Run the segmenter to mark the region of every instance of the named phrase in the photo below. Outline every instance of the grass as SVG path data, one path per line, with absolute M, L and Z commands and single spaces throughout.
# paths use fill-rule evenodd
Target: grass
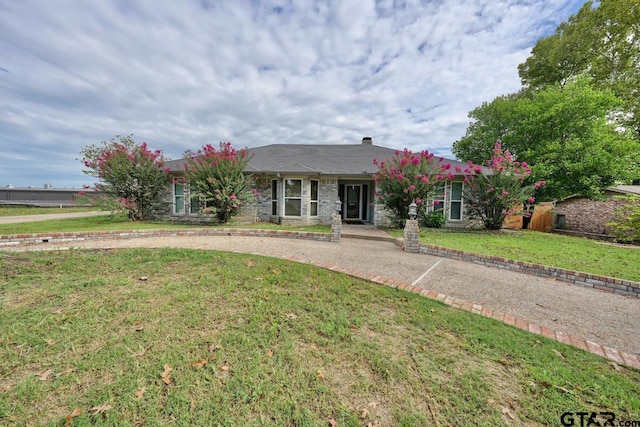
M 211 227 L 206 225 L 193 225 L 175 224 L 164 221 L 141 221 L 133 222 L 122 216 L 107 215 L 102 216 L 28 222 L 20 223 L 0 224 L 0 235 L 25 234 L 80 231 L 137 230 L 162 229 L 193 228 Z M 298 231 L 330 232 L 332 227 L 325 225 L 301 226 L 281 226 L 270 223 L 262 223 L 247 225 L 236 225 L 232 223 L 224 227 L 274 229 Z
M 0 224 L 0 235 L 45 233 L 81 231 L 136 230 L 161 229 L 172 229 L 190 227 L 194 227 L 192 226 L 170 224 L 165 222 L 159 222 L 147 221 L 133 222 L 122 216 L 109 215 L 99 216 L 39 221 L 19 223 Z
M 136 425 L 327 426 L 334 420 L 339 426 L 510 425 L 557 425 L 564 411 L 614 412 L 619 420 L 640 419 L 640 372 L 611 365 L 597 356 L 494 321 L 407 293 L 310 266 L 256 256 L 197 250 L 155 249 L 131 249 L 114 251 L 95 251 L 0 253 L 0 424 L 25 425 L 63 425 L 67 416 L 76 425 Z
M 95 211 L 96 209 L 92 207 L 66 207 L 62 208 L 56 207 L 48 207 L 44 208 L 34 207 L 12 207 L 0 205 L 0 217 L 29 215 L 52 214 L 64 213 L 87 212 Z
M 445 229 L 420 229 L 420 243 L 434 245 L 488 255 L 552 266 L 635 281 L 640 281 L 640 247 L 627 245 L 615 245 L 605 242 L 570 236 L 525 230 L 477 231 Z M 398 237 L 402 236 L 402 230 L 389 230 L 390 234 Z

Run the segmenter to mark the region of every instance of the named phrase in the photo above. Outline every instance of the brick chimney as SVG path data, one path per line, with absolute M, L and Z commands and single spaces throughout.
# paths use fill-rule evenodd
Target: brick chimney
M 367 145 L 373 145 L 372 137 L 363 137 L 362 140 L 362 144 Z

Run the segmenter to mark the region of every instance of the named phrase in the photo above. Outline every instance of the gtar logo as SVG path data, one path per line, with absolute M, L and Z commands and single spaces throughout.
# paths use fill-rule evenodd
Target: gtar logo
M 560 421 L 563 426 L 577 426 L 581 427 L 594 426 L 615 426 L 614 422 L 616 417 L 614 413 L 608 412 L 599 412 L 601 413 L 593 412 L 565 412 L 560 416 Z

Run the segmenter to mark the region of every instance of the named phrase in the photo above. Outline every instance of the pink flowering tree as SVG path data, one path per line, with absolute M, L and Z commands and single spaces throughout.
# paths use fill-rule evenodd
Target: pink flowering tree
M 536 190 L 545 184 L 544 180 L 532 185 L 523 185 L 524 180 L 532 173 L 526 162 L 519 162 L 515 160 L 509 151 L 504 151 L 499 143 L 495 143 L 491 159 L 486 162 L 486 169 L 469 161 L 468 166 L 464 171 L 466 174 L 464 195 L 467 214 L 469 218 L 481 220 L 486 228 L 492 230 L 497 230 L 501 228 L 506 217 L 519 211 L 526 216 L 531 216 L 529 210 L 519 210 L 524 204 L 531 205 L 536 201 L 533 195 Z
M 397 151 L 392 159 L 385 161 L 374 160 L 374 164 L 378 166 L 378 170 L 375 176 L 377 187 L 376 196 L 379 201 L 393 213 L 396 224 L 400 227 L 408 217 L 408 209 L 413 200 L 417 204 L 420 215 L 424 215 L 425 209 L 433 198 L 436 186 L 453 178 L 453 174 L 451 170 L 451 164 L 445 163 L 443 158 L 435 158 L 433 154 L 426 151 L 414 153 L 406 149 L 402 151 Z
M 96 184 L 96 190 L 101 196 L 96 201 L 102 201 L 102 206 L 109 206 L 115 211 L 123 211 L 132 220 L 141 220 L 150 218 L 158 211 L 165 207 L 167 203 L 162 201 L 162 196 L 169 181 L 168 170 L 164 166 L 164 157 L 160 150 L 150 150 L 145 142 L 139 145 L 134 142 L 132 135 L 126 136 L 118 135 L 109 142 L 103 141 L 98 145 L 93 145 L 83 148 L 81 152 L 83 165 L 87 168 L 84 173 L 98 178 L 100 182 Z
M 183 153 L 187 163 L 185 177 L 189 187 L 192 198 L 196 197 L 202 213 L 215 215 L 219 223 L 226 223 L 236 214 L 241 206 L 255 198 L 255 193 L 250 190 L 253 181 L 253 177 L 244 173 L 250 159 L 246 148 L 238 151 L 232 147 L 231 142 L 220 142 L 219 150 L 208 144 L 201 149 L 194 153 L 190 151 Z

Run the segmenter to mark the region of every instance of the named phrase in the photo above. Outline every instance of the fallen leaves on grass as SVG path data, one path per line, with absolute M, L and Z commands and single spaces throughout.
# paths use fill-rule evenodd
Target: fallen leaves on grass
M 38 374 L 40 380 L 43 381 L 47 381 L 53 372 L 53 371 L 54 370 L 50 369 Z
M 222 348 L 214 344 L 213 344 L 211 345 L 210 345 L 208 350 L 209 350 L 210 353 L 213 353 Z
M 559 351 L 555 349 L 552 349 L 551 351 L 563 360 L 566 360 L 563 354 Z
M 337 421 L 332 417 L 329 419 L 329 423 L 330 427 L 337 427 L 338 425 Z
M 146 353 L 149 348 L 145 348 L 137 352 L 132 352 L 131 357 L 141 357 Z M 130 349 L 129 351 L 131 351 Z
M 47 346 L 51 346 L 55 344 L 56 342 L 55 340 L 47 339 L 45 339 L 45 341 L 47 345 Z
M 166 385 L 170 385 L 172 381 L 171 378 L 170 371 L 171 373 L 172 369 L 169 364 L 165 364 L 164 366 L 164 370 L 160 375 L 162 380 Z
M 293 320 L 297 319 L 297 315 L 293 313 L 287 313 L 286 316 L 287 319 L 293 319 Z
M 95 415 L 102 414 L 111 409 L 112 409 L 112 405 L 98 405 L 100 406 L 95 406 L 91 408 L 90 408 L 88 412 L 92 414 L 90 415 Z
M 73 419 L 74 418 L 79 416 L 82 414 L 82 410 L 79 408 L 77 408 L 75 409 L 65 417 L 65 426 L 70 426 Z
M 192 361 L 192 366 L 196 367 L 197 368 L 201 368 L 205 366 L 208 362 L 206 359 L 200 359 L 193 362 Z
M 5 393 L 9 391 L 12 387 L 16 385 L 16 383 L 15 382 L 11 382 L 9 383 L 4 385 L 0 387 L 0 393 Z
M 146 387 L 141 387 L 135 391 L 135 395 L 138 401 L 139 401 L 143 398 L 144 394 L 146 391 Z
M 270 359 L 273 355 L 273 350 L 271 349 L 269 349 L 266 354 L 267 354 L 267 355 Z
M 229 371 L 230 367 L 230 365 L 226 362 L 225 362 L 218 368 L 222 371 Z
M 509 409 L 505 407 L 502 407 L 501 413 L 504 415 L 506 415 L 513 420 L 517 419 L 516 418 L 514 413 Z
M 325 377 L 324 373 L 320 370 L 318 370 L 317 373 L 317 378 L 321 380 L 323 380 Z

